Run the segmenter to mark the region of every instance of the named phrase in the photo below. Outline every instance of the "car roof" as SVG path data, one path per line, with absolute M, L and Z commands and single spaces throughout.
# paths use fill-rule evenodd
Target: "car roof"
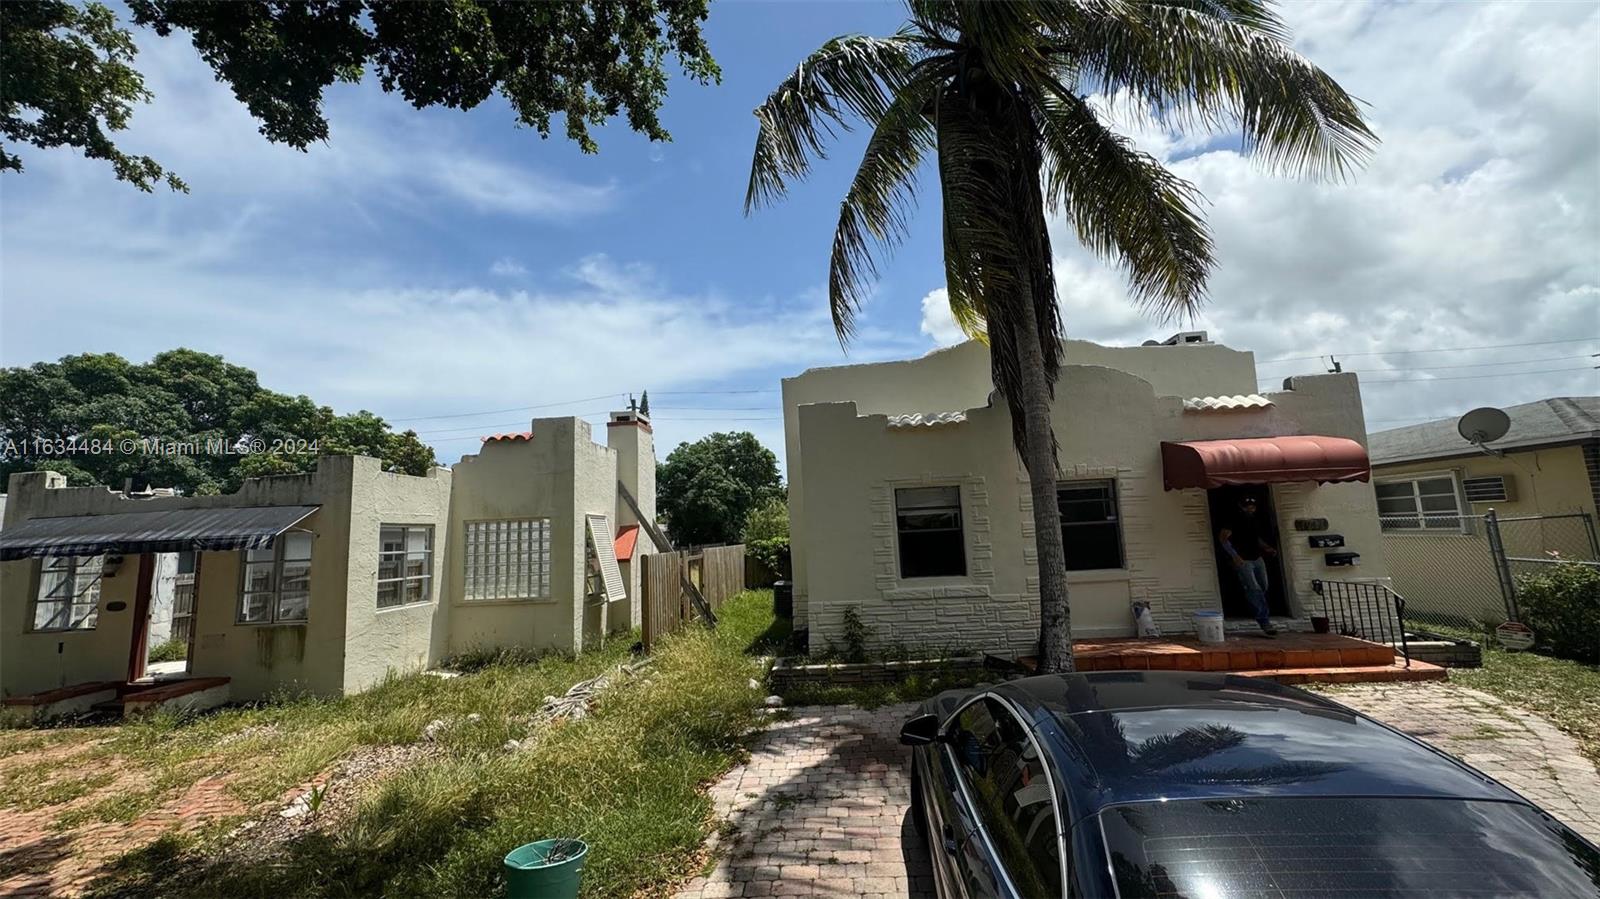
M 1203 672 L 1124 671 L 1031 677 L 998 685 L 992 691 L 1018 704 L 1059 757 L 1067 782 L 1061 785 L 1078 820 L 1111 804 L 1182 799 L 1382 796 L 1524 801 L 1510 790 L 1452 758 L 1329 699 L 1260 679 Z

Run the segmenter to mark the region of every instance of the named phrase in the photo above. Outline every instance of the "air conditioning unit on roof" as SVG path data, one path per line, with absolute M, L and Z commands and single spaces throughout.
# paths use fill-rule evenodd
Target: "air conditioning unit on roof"
M 1164 346 L 1197 345 L 1209 344 L 1208 332 L 1202 330 L 1198 331 L 1188 331 L 1178 332 L 1160 343 Z

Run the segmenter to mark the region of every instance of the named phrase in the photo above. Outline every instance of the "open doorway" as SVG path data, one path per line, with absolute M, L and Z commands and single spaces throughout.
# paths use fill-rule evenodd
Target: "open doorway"
M 191 671 L 196 582 L 197 552 L 187 551 L 153 554 L 154 562 L 153 581 L 150 586 L 149 611 L 144 620 L 145 633 L 143 637 L 144 655 L 143 677 L 158 681 L 185 676 Z
M 1290 614 L 1286 597 L 1281 559 L 1282 548 L 1277 528 L 1277 517 L 1271 490 L 1267 485 L 1219 486 L 1208 491 L 1211 527 L 1211 541 L 1216 564 L 1224 618 L 1253 620 L 1255 616 L 1248 601 L 1232 560 L 1223 550 L 1217 538 L 1220 529 L 1240 515 L 1240 501 L 1246 497 L 1254 498 L 1257 505 L 1256 517 L 1260 519 L 1265 540 L 1280 552 L 1273 555 L 1264 555 L 1269 583 L 1267 594 L 1270 616 L 1287 618 Z

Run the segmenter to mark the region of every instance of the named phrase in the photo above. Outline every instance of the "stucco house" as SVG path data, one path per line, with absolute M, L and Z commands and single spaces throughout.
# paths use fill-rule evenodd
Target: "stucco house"
M 1415 614 L 1445 624 L 1470 627 L 1504 620 L 1510 613 L 1515 574 L 1530 573 L 1554 553 L 1567 560 L 1600 561 L 1597 520 L 1600 516 L 1600 396 L 1550 398 L 1504 408 L 1511 424 L 1506 434 L 1483 450 L 1460 436 L 1455 417 L 1373 433 L 1369 438 L 1380 521 L 1393 578 Z M 1497 518 L 1492 541 L 1487 514 L 1492 510 Z M 1507 561 L 1497 564 L 1495 543 Z
M 192 695 L 197 704 L 260 698 L 282 688 L 333 696 L 361 691 L 392 673 L 421 670 L 452 654 L 483 648 L 577 651 L 639 623 L 639 593 L 616 562 L 617 531 L 655 514 L 653 437 L 647 416 L 629 410 L 611 414 L 605 446 L 592 441 L 589 423 L 575 418 L 535 419 L 529 432 L 487 438 L 478 454 L 420 477 L 382 471 L 379 460 L 363 457 L 322 457 L 313 473 L 247 480 L 237 493 L 223 496 L 128 496 L 104 487 L 72 488 L 54 471 L 12 474 L 0 546 L 0 688 L 8 705 L 88 704 L 118 697 L 130 709 L 145 699 Z M 194 552 L 194 603 L 187 672 L 179 684 L 149 684 L 144 671 L 152 594 L 160 554 Z
M 1145 600 L 1166 632 L 1191 631 L 1193 611 L 1212 608 L 1253 627 L 1243 593 L 1216 540 L 1219 515 L 1230 514 L 1244 490 L 1258 498 L 1276 531 L 1280 553 L 1271 569 L 1270 606 L 1280 624 L 1295 627 L 1320 607 L 1314 580 L 1383 580 L 1386 573 L 1365 444 L 1366 436 L 1357 377 L 1350 373 L 1290 377 L 1278 391 L 1259 392 L 1253 354 L 1208 342 L 1203 332 L 1187 332 L 1155 346 L 1112 347 L 1067 340 L 1053 410 L 1061 470 L 1058 501 L 1068 558 L 1073 631 L 1079 637 L 1132 635 L 1131 602 Z M 797 626 L 808 627 L 812 647 L 841 640 L 844 611 L 850 608 L 868 626 L 870 643 L 1027 653 L 1037 638 L 1038 588 L 1034 525 L 1026 474 L 1013 447 L 1009 412 L 994 398 L 987 347 L 971 341 L 912 360 L 814 369 L 782 382 Z

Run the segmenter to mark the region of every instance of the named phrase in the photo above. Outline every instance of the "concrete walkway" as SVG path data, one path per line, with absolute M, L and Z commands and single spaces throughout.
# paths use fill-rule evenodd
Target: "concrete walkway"
M 757 738 L 749 762 L 732 770 L 712 789 L 718 812 L 730 825 L 729 835 L 714 850 L 719 858 L 709 876 L 694 879 L 678 895 L 684 897 L 931 897 L 932 882 L 927 854 L 909 819 L 908 751 L 897 742 L 899 728 L 915 708 L 910 704 L 869 711 L 848 707 L 804 707 Z M 1444 683 L 1357 685 L 1330 690 L 1332 698 L 1430 742 L 1504 782 L 1590 838 L 1600 843 L 1600 776 L 1571 739 L 1543 720 L 1485 694 Z

